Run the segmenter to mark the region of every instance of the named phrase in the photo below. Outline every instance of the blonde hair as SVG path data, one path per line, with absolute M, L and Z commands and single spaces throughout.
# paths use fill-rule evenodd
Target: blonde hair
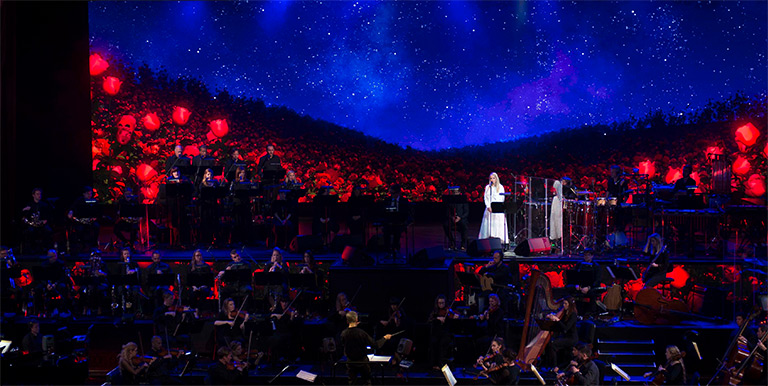
M 120 355 L 119 354 L 120 359 L 123 359 L 130 362 L 131 358 L 129 356 L 129 352 L 132 350 L 137 350 L 138 348 L 137 344 L 133 342 L 128 342 L 122 346 L 122 349 Z
M 490 172 L 489 178 L 493 176 L 497 177 L 496 178 L 496 182 L 493 186 L 493 188 L 494 188 L 498 191 L 501 184 L 500 179 L 497 173 L 496 172 L 492 172 L 491 174 Z

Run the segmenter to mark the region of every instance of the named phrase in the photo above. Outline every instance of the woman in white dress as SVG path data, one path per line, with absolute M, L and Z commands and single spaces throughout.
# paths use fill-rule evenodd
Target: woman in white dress
M 555 196 L 553 197 L 550 216 L 550 233 L 549 238 L 556 244 L 560 242 L 562 238 L 563 218 L 563 199 L 562 184 L 560 180 L 556 180 L 553 184 L 553 188 L 555 189 Z M 557 244 L 561 247 L 563 245 Z
M 493 237 L 501 239 L 502 244 L 508 244 L 508 239 L 507 222 L 504 213 L 492 213 L 491 204 L 494 202 L 504 202 L 504 196 L 500 194 L 504 192 L 504 188 L 501 184 L 497 173 L 494 172 L 489 175 L 489 183 L 485 188 L 484 197 L 485 209 L 478 238 L 483 239 Z

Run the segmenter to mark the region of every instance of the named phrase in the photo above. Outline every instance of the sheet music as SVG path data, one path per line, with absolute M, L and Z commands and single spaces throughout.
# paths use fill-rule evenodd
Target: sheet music
M 446 363 L 441 369 L 442 372 L 448 384 L 448 386 L 454 386 L 458 383 L 450 368 Z
M 629 381 L 630 379 L 629 375 L 613 363 L 610 363 L 610 365 L 611 369 L 622 377 L 625 381 Z
M 538 371 L 536 367 L 532 364 L 531 363 L 530 367 L 532 371 L 536 377 L 542 385 L 546 385 L 545 381 L 544 380 Z
M 390 361 L 391 360 L 391 356 L 380 356 L 372 354 L 368 354 L 368 358 L 370 362 L 379 363 L 385 363 Z
M 297 373 L 296 377 L 303 380 L 310 382 L 314 382 L 317 377 L 317 374 L 310 373 L 303 370 L 301 370 Z

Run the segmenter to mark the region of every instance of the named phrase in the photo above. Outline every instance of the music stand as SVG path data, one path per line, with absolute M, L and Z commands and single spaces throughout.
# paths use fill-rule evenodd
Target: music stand
M 144 218 L 146 215 L 147 206 L 145 204 L 135 203 L 125 203 L 120 206 L 120 216 L 124 218 Z
M 229 181 L 234 181 L 236 176 L 235 174 L 237 170 L 239 167 L 243 167 L 246 171 L 246 177 L 248 177 L 248 175 L 247 164 L 243 162 L 237 161 L 230 164 L 230 166 L 225 170 L 223 170 L 223 165 L 222 168 L 222 173 L 224 173 L 224 177 Z
M 568 285 L 577 285 L 581 287 L 592 286 L 594 281 L 594 273 L 590 271 L 566 270 L 566 277 Z
M 107 276 L 110 284 L 114 286 L 135 286 L 139 285 L 138 276 L 135 274 L 126 275 L 122 274 L 110 274 Z
M 269 169 L 271 170 L 264 169 L 262 173 L 262 183 L 268 184 L 272 185 L 277 183 L 284 178 L 286 173 L 285 169 L 281 168 L 275 169 Z
M 77 207 L 77 213 L 74 213 L 74 217 L 83 219 L 90 218 L 100 218 L 100 207 L 97 205 L 95 200 L 89 200 L 91 201 L 86 201 L 86 205 L 84 205 Z
M 492 214 L 489 223 L 492 231 L 493 228 L 493 214 L 504 214 L 506 211 L 506 207 L 505 202 L 491 202 L 491 210 Z M 502 240 L 502 244 L 508 244 L 508 234 L 504 234 Z M 494 237 L 490 231 L 489 233 L 490 237 Z M 506 215 L 503 220 L 506 221 Z
M 187 281 L 188 285 L 196 287 L 201 287 L 205 286 L 209 287 L 213 287 L 214 283 L 214 274 L 211 272 L 204 272 L 202 273 L 191 273 L 187 275 Z
M 54 269 L 57 267 L 46 266 L 33 266 L 32 269 L 32 274 L 36 282 L 37 281 L 43 282 L 52 281 L 56 281 L 61 278 L 64 274 L 63 268 L 58 267 L 60 269 Z M 59 271 L 57 275 L 57 271 Z
M 232 269 L 230 270 L 225 270 L 222 278 L 222 282 L 229 284 L 240 283 L 249 283 L 251 274 L 249 269 Z
M 295 274 L 291 273 L 293 274 L 289 274 L 289 282 L 291 288 L 317 288 L 317 274 Z
M 253 280 L 254 286 L 282 286 L 285 282 L 285 278 L 284 274 L 277 272 L 254 272 L 253 276 Z
M 172 274 L 147 274 L 147 285 L 151 287 L 168 287 L 174 285 L 175 280 L 175 276 Z
M 225 196 L 227 191 L 225 186 L 218 185 L 210 187 L 205 186 L 201 186 L 200 191 L 200 200 L 209 200 L 214 201 Z
M 477 288 L 481 288 L 481 284 L 478 277 L 474 273 L 457 271 L 456 272 L 459 282 L 462 287 Z

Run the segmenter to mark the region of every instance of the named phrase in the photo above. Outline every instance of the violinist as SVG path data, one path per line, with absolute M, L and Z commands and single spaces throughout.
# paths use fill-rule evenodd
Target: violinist
M 436 297 L 433 310 L 430 315 L 428 321 L 431 327 L 430 344 L 429 352 L 432 369 L 439 371 L 443 365 L 449 362 L 453 336 L 449 327 L 448 321 L 454 319 L 458 319 L 460 316 L 448 307 L 446 296 L 441 294 Z
M 138 385 L 140 381 L 145 376 L 149 366 L 149 363 L 141 358 L 137 357 L 137 352 L 138 348 L 135 342 L 129 342 L 122 346 L 121 352 L 119 356 L 119 370 L 123 381 L 122 384 L 129 385 Z
M 669 257 L 666 246 L 658 233 L 654 233 L 648 237 L 646 244 L 643 250 L 643 254 L 649 256 L 650 264 L 643 275 L 644 288 L 652 288 L 659 284 L 666 278 L 666 274 L 672 270 L 672 266 L 669 262 Z
M 164 291 L 162 295 L 163 303 L 154 310 L 153 317 L 156 331 L 161 334 L 169 333 L 167 334 L 173 334 L 176 330 L 178 325 L 181 321 L 182 317 L 182 312 L 178 312 L 178 307 L 174 306 L 174 301 L 175 297 L 173 293 L 169 291 Z
M 499 297 L 493 293 L 488 296 L 489 307 L 480 315 L 471 316 L 470 319 L 474 319 L 486 322 L 484 335 L 478 340 L 477 344 L 481 346 L 487 346 L 493 337 L 505 337 L 505 327 L 504 320 L 501 309 Z
M 682 385 L 686 384 L 686 373 L 682 358 L 682 354 L 677 346 L 670 345 L 665 349 L 666 364 L 663 366 L 660 364 L 656 372 L 648 372 L 643 375 L 646 378 L 653 376 L 657 381 L 663 378 L 663 385 Z M 654 384 L 662 384 L 661 382 L 654 381 Z
M 349 384 L 356 384 L 358 375 L 364 385 L 371 385 L 371 369 L 368 363 L 367 351 L 367 347 L 376 348 L 380 347 L 393 336 L 388 334 L 376 341 L 366 332 L 358 326 L 359 324 L 358 314 L 354 311 L 350 311 L 346 313 L 346 320 L 348 324 L 348 328 L 341 333 L 341 343 L 344 348 L 344 352 L 349 362 L 356 362 L 354 363 L 347 363 L 348 380 Z
M 223 282 L 220 294 L 221 297 L 227 298 L 229 297 L 242 299 L 253 290 L 250 282 L 243 282 L 236 280 L 235 281 Z M 241 256 L 235 248 L 230 253 L 231 262 L 226 266 L 225 270 L 220 271 L 217 278 L 222 279 L 225 271 L 234 270 L 248 270 L 248 272 L 252 272 L 251 266 L 249 262 L 243 260 Z
M 303 321 L 298 311 L 292 305 L 288 295 L 278 295 L 276 304 L 270 310 L 271 312 L 270 317 L 273 334 L 267 340 L 267 344 L 274 358 L 295 358 L 294 351 L 295 353 L 294 340 L 291 338 L 300 331 Z
M 491 343 L 491 353 L 483 357 L 479 357 L 476 362 L 476 366 L 482 368 L 480 375 L 488 377 L 492 384 L 500 384 L 504 385 L 517 383 L 511 383 L 513 374 L 511 370 L 516 370 L 514 376 L 516 379 L 520 369 L 513 365 L 515 355 L 506 349 L 503 338 L 497 337 Z
M 333 330 L 335 334 L 337 334 L 346 327 L 346 314 L 350 311 L 355 310 L 355 309 L 350 302 L 345 292 L 339 292 L 336 297 L 335 304 L 327 318 L 330 326 Z
M 553 365 L 557 362 L 558 354 L 564 350 L 569 350 L 578 343 L 578 334 L 576 324 L 578 317 L 578 311 L 573 297 L 566 297 L 562 302 L 561 309 L 557 312 L 548 314 L 545 318 L 550 321 L 555 322 L 553 330 L 554 333 L 553 338 L 546 347 L 546 355 L 549 363 Z M 558 317 L 559 312 L 562 311 L 562 316 Z
M 562 384 L 566 380 L 568 385 L 572 384 L 586 386 L 596 386 L 600 384 L 599 369 L 592 359 L 592 351 L 589 345 L 585 344 L 581 344 L 576 348 L 574 348 L 575 354 L 574 360 L 569 363 L 567 369 L 563 372 L 557 374 L 558 384 Z
M 249 356 L 249 352 L 245 350 L 243 346 L 243 342 L 239 340 L 235 340 L 230 343 L 230 347 L 229 347 L 233 357 L 233 359 L 236 364 L 243 363 L 246 369 L 254 368 L 258 367 L 260 361 L 264 354 L 264 353 L 254 349 Z
M 212 278 L 212 267 L 205 262 L 202 250 L 198 249 L 193 252 L 193 257 L 188 267 L 188 275 L 208 275 L 209 278 Z M 202 286 L 191 286 L 191 293 L 190 297 L 192 306 L 198 308 L 202 305 L 203 300 L 213 295 L 212 289 L 208 286 L 204 285 Z
M 154 362 L 150 364 L 147 373 L 147 378 L 149 383 L 154 385 L 165 384 L 170 384 L 174 383 L 170 375 L 171 370 L 174 366 L 174 358 L 168 350 L 163 345 L 162 339 L 158 336 L 153 336 L 151 339 L 151 348 L 146 354 L 148 357 L 155 358 Z
M 208 372 L 210 380 L 210 384 L 215 385 L 230 385 L 242 383 L 247 375 L 246 369 L 246 364 L 242 363 L 236 363 L 234 359 L 231 351 L 228 346 L 221 346 L 217 352 L 217 360 L 214 364 L 210 366 Z
M 402 300 L 396 297 L 391 297 L 389 300 L 389 305 L 387 309 L 387 314 L 388 318 L 385 320 L 380 320 L 376 328 L 376 336 L 381 336 L 385 334 L 393 334 L 407 329 L 406 325 L 407 319 L 405 312 L 401 309 L 402 304 Z M 382 346 L 382 352 L 389 354 L 390 353 L 394 354 L 396 351 L 396 346 L 397 342 L 389 341 Z
M 249 318 L 249 314 L 243 310 L 238 311 L 236 304 L 232 298 L 226 298 L 222 304 L 222 309 L 214 324 L 216 328 L 217 339 L 219 340 L 218 344 L 227 346 L 233 339 L 242 339 L 245 325 Z

